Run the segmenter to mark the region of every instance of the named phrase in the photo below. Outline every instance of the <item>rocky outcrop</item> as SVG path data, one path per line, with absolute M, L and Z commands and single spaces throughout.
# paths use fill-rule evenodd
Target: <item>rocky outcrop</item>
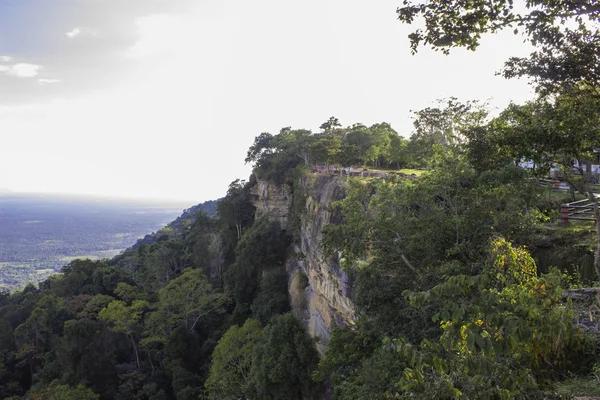
M 352 281 L 340 267 L 336 260 L 325 256 L 321 244 L 324 227 L 338 219 L 333 207 L 332 203 L 345 197 L 346 191 L 343 182 L 337 177 L 318 174 L 308 174 L 302 178 L 302 193 L 295 193 L 294 196 L 305 196 L 305 204 L 301 217 L 299 239 L 294 246 L 294 254 L 288 261 L 286 265 L 289 276 L 289 290 L 293 311 L 304 324 L 311 336 L 319 338 L 318 349 L 322 355 L 330 337 L 332 327 L 354 324 L 355 315 L 354 306 L 351 299 L 352 291 Z M 288 185 L 277 185 L 259 180 L 253 192 L 253 203 L 257 208 L 257 215 L 265 215 L 271 220 L 281 222 L 283 227 L 287 226 L 292 200 L 292 191 Z
M 292 190 L 288 184 L 277 184 L 263 180 L 257 180 L 256 185 L 252 188 L 250 193 L 252 202 L 256 209 L 256 216 L 259 217 L 263 215 L 267 216 L 270 220 L 280 222 L 282 229 L 286 229 L 289 214 L 292 201 Z

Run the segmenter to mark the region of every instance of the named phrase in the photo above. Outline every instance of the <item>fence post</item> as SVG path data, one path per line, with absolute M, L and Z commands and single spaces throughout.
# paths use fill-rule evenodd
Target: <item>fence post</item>
M 561 204 L 560 215 L 560 224 L 563 225 L 568 225 L 569 223 L 569 208 L 568 204 Z

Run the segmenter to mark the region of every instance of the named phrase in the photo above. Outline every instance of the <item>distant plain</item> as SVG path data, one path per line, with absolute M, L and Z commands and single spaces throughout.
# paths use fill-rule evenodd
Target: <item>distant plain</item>
M 105 198 L 0 193 L 0 290 L 13 290 L 21 288 L 30 282 L 36 284 L 53 274 L 59 272 L 62 266 L 77 258 L 87 258 L 94 259 L 111 258 L 135 243 L 137 239 L 161 228 L 180 215 L 186 204 L 174 204 Z

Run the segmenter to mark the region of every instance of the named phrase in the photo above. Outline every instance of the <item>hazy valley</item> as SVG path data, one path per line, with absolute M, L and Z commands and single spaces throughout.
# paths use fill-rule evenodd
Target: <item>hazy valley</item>
M 43 280 L 76 258 L 100 259 L 113 257 L 145 235 L 161 228 L 181 214 L 183 206 L 123 201 L 87 197 L 73 198 L 62 196 L 27 195 L 4 193 L 0 196 L 0 290 L 19 288 L 30 282 L 37 283 Z

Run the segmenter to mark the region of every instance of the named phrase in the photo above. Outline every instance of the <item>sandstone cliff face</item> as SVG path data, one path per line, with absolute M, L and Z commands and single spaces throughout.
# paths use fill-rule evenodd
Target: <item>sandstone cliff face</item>
M 288 217 L 292 201 L 292 191 L 289 185 L 285 184 L 278 185 L 264 180 L 258 180 L 256 185 L 251 190 L 252 202 L 256 209 L 256 217 L 266 215 L 272 221 L 280 222 L 282 229 L 286 229 Z
M 289 259 L 286 266 L 289 276 L 289 290 L 293 311 L 304 324 L 311 335 L 320 339 L 317 348 L 322 355 L 330 337 L 331 329 L 336 326 L 342 326 L 354 323 L 355 315 L 354 306 L 351 300 L 352 283 L 336 261 L 325 257 L 321 245 L 324 227 L 337 219 L 331 203 L 345 197 L 346 191 L 341 181 L 336 177 L 314 174 L 309 174 L 303 178 L 302 185 L 306 200 L 301 219 L 299 241 L 294 247 L 295 255 Z M 283 227 L 287 226 L 292 198 L 292 189 L 286 185 L 276 185 L 266 182 L 258 181 L 253 193 L 253 202 L 257 209 L 257 216 L 265 215 L 271 220 L 281 222 Z

